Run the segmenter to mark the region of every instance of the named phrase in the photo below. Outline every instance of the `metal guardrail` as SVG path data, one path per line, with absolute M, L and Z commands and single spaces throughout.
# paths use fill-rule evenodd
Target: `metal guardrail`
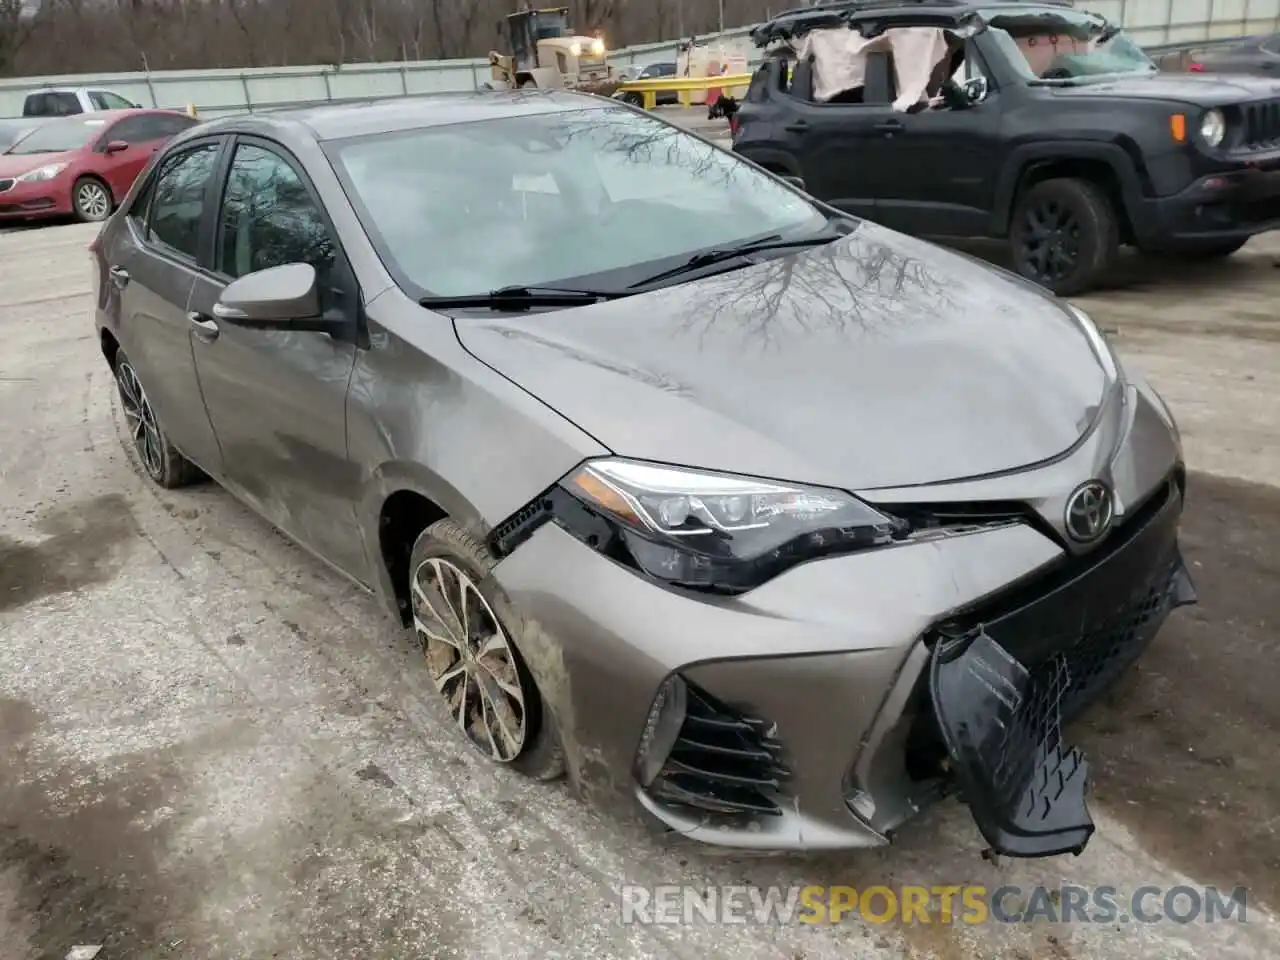
M 622 82 L 616 93 L 634 93 L 640 95 L 644 109 L 655 109 L 658 93 L 676 92 L 680 103 L 684 106 L 692 105 L 694 93 L 717 89 L 726 94 L 737 96 L 748 87 L 752 78 L 752 73 L 726 74 L 703 77 L 673 77 L 649 78 Z
M 482 61 L 453 61 L 437 64 L 359 64 L 338 69 L 326 68 L 314 77 L 304 67 L 251 70 L 217 70 L 163 74 L 123 74 L 119 77 L 27 78 L 20 81 L 0 81 L 0 96 L 8 90 L 18 93 L 44 86 L 107 86 L 141 101 L 176 110 L 186 110 L 194 99 L 200 106 L 200 118 L 353 102 L 426 93 L 463 90 L 465 84 L 409 82 L 415 69 L 431 69 L 443 75 L 457 69 L 466 73 L 467 83 L 480 83 Z M 666 77 L 625 82 L 620 89 L 638 92 L 646 107 L 652 110 L 659 92 L 675 91 L 682 104 L 689 105 L 694 93 L 716 87 L 735 96 L 750 83 L 750 73 L 707 78 Z M 1184 70 L 1197 51 L 1238 43 L 1243 37 L 1233 36 L 1143 45 L 1143 49 L 1164 70 Z M 611 60 L 620 65 L 640 63 L 676 52 L 671 45 L 651 44 L 611 53 Z M 384 75 L 395 79 L 367 92 L 348 91 L 338 78 L 380 77 Z M 173 81 L 183 88 L 181 96 L 161 96 L 156 88 Z M 242 102 L 233 102 L 218 95 L 228 87 L 243 88 Z M 251 86 L 258 83 L 269 86 L 275 97 L 250 96 Z M 748 68 L 752 73 L 765 58 L 749 59 Z M 194 74 L 191 87 L 179 81 L 188 73 Z M 725 32 L 729 36 L 745 36 L 746 29 Z M 279 95 L 296 90 L 301 96 Z M 197 94 L 215 91 L 210 97 Z
M 718 88 L 723 93 L 737 97 L 749 86 L 753 72 L 702 77 L 671 77 L 649 78 L 624 81 L 618 88 L 617 93 L 634 93 L 641 97 L 643 108 L 655 109 L 658 94 L 676 92 L 681 105 L 690 107 L 695 93 Z M 1189 42 L 1152 45 L 1143 48 L 1162 70 L 1184 70 L 1196 52 L 1237 43 L 1244 38 L 1230 37 Z M 752 72 L 763 62 L 763 58 L 756 58 L 749 62 Z

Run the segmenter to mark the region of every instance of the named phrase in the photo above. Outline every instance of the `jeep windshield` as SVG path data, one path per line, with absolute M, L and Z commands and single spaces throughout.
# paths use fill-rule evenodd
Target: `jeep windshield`
M 1088 13 L 1052 7 L 1011 7 L 984 9 L 982 16 L 992 35 L 1004 50 L 1012 65 L 1032 82 L 1077 84 L 1122 76 L 1147 75 L 1158 72 L 1158 68 L 1132 39 L 1101 17 Z
M 328 145 L 329 154 L 369 236 L 400 287 L 417 298 L 475 297 L 516 288 L 556 288 L 555 297 L 568 297 L 566 290 L 618 292 L 691 261 L 695 255 L 770 238 L 772 257 L 801 248 L 802 240 L 830 235 L 828 216 L 800 193 L 734 156 L 669 124 L 630 109 L 610 106 L 563 110 L 541 108 L 518 115 L 339 140 Z

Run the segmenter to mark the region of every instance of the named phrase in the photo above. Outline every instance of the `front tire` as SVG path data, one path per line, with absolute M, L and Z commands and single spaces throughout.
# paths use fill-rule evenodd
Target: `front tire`
M 427 662 L 428 671 L 456 729 L 486 758 L 540 781 L 554 780 L 565 772 L 564 757 L 556 726 L 516 644 L 526 637 L 525 622 L 489 575 L 496 562 L 485 546 L 450 519 L 430 525 L 415 541 L 410 560 L 410 591 L 414 631 Z
M 127 430 L 130 436 L 129 446 L 145 474 L 161 488 L 172 489 L 188 485 L 202 478 L 203 474 L 196 466 L 182 456 L 169 440 L 159 423 L 138 374 L 123 351 L 117 351 L 114 364 L 115 378 Z
M 1015 271 L 1060 296 L 1069 296 L 1091 289 L 1116 259 L 1119 247 L 1119 227 L 1117 215 L 1109 199 L 1100 187 L 1088 181 L 1070 178 L 1055 178 L 1038 183 L 1025 192 L 1016 205 L 1010 231 L 1010 247 Z
M 76 182 L 72 191 L 72 207 L 76 219 L 81 222 L 102 222 L 109 218 L 113 209 L 113 201 L 109 188 L 103 182 L 91 177 L 84 177 Z

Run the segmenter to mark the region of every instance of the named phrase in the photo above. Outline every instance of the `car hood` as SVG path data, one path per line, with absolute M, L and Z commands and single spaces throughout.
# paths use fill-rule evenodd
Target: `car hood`
M 1209 107 L 1280 97 L 1280 82 L 1267 78 L 1228 74 L 1161 73 L 1148 76 L 1123 77 L 1110 80 L 1082 84 L 1078 86 L 1055 88 L 1055 94 L 1064 97 L 1095 97 L 1160 100 L 1194 104 Z
M 69 161 L 73 154 L 66 152 L 61 153 L 48 153 L 21 155 L 0 154 L 0 178 L 8 178 L 20 176 L 36 169 L 55 163 Z
M 472 354 L 550 406 L 621 456 L 857 490 L 981 476 L 1050 460 L 1072 447 L 1091 426 L 1107 391 L 1107 378 L 1084 330 L 1064 306 L 1027 282 L 969 258 L 863 222 L 852 235 L 831 244 L 682 285 L 582 308 L 490 319 L 471 315 L 455 320 L 460 339 Z

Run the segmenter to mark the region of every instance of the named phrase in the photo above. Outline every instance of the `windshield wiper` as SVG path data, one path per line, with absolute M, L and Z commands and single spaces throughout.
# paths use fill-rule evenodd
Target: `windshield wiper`
M 485 293 L 464 295 L 429 296 L 419 299 L 419 305 L 426 307 L 478 307 L 506 311 L 520 311 L 542 306 L 555 307 L 567 307 L 587 305 L 630 295 L 627 291 L 613 291 L 551 286 L 508 286 Z
M 681 264 L 630 285 L 627 289 L 635 289 L 698 270 L 716 263 L 763 251 L 824 245 L 840 238 L 842 234 L 825 231 L 821 234 L 802 238 L 784 239 L 779 235 L 766 236 L 729 247 L 708 249 L 695 254 Z

